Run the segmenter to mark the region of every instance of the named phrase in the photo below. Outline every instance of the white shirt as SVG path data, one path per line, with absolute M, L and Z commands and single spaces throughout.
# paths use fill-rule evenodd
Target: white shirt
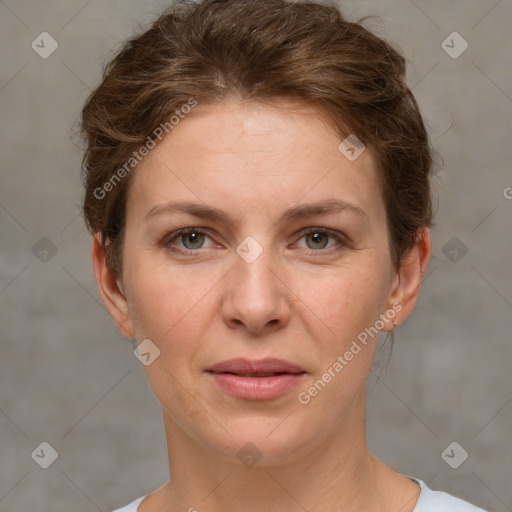
M 443 492 L 431 490 L 427 486 L 423 481 L 413 477 L 408 477 L 420 484 L 421 490 L 419 498 L 413 512 L 485 512 L 484 510 Z M 137 512 L 139 504 L 143 501 L 146 496 L 137 499 L 130 504 L 122 508 L 117 509 L 112 512 Z

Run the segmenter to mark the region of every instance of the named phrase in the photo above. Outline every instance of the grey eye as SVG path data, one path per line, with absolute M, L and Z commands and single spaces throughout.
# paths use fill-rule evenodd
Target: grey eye
M 195 231 L 190 231 L 189 233 L 184 233 L 180 236 L 180 240 L 181 240 L 185 248 L 192 250 L 199 249 L 203 245 L 205 234 Z
M 329 235 L 327 233 L 319 231 L 315 231 L 305 235 L 306 240 L 310 239 L 313 243 L 312 247 L 308 244 L 308 248 L 315 249 L 322 249 L 326 247 L 328 243 L 329 239 Z M 323 236 L 323 241 L 322 239 Z

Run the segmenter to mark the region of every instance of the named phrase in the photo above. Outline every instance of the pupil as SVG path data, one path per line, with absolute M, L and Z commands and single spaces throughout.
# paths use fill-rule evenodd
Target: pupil
M 323 235 L 326 242 L 325 233 L 320 233 L 316 232 L 318 233 L 313 233 L 311 234 L 314 244 L 318 244 L 318 242 L 321 242 L 321 239 Z M 325 243 L 320 247 L 323 248 L 326 246 L 326 243 Z
M 183 245 L 187 246 L 189 244 L 193 245 L 198 243 L 200 240 L 200 236 L 202 236 L 202 234 L 195 232 L 192 232 L 185 234 L 185 242 L 187 242 Z M 193 247 L 191 248 L 195 248 L 197 247 Z M 186 247 L 189 248 L 191 247 Z

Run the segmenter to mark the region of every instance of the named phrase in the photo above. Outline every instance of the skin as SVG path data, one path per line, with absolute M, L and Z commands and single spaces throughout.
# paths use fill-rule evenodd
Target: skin
M 376 336 L 305 406 L 297 401 L 298 392 L 309 389 L 361 333 L 398 302 L 402 309 L 393 319 L 399 326 L 413 310 L 431 252 L 429 231 L 424 228 L 398 271 L 392 266 L 384 206 L 371 153 L 368 148 L 352 163 L 338 149 L 341 140 L 329 123 L 310 107 L 282 100 L 274 105 L 232 102 L 197 107 L 140 163 L 129 189 L 122 276 L 116 278 L 108 268 L 98 235 L 93 241 L 92 258 L 100 296 L 123 336 L 151 340 L 160 349 L 160 356 L 144 369 L 154 393 L 161 404 L 168 447 L 171 480 L 148 496 L 139 507 L 140 512 L 191 510 L 217 512 L 229 510 L 260 511 L 412 511 L 419 496 L 419 485 L 370 456 L 367 445 L 365 423 L 366 381 L 376 352 Z M 278 398 L 259 402 L 232 397 L 220 389 L 205 370 L 213 364 L 236 357 L 255 359 L 275 357 L 291 361 L 307 371 L 300 385 Z M 228 223 L 172 212 L 144 218 L 152 208 L 170 201 L 191 201 L 221 209 L 233 219 Z M 334 214 L 277 222 L 287 208 L 335 198 L 356 206 L 362 213 L 346 209 Z M 184 255 L 165 247 L 171 233 L 192 226 L 209 230 L 203 238 L 175 237 L 172 247 L 197 250 L 195 255 Z M 262 254 L 250 264 L 237 254 L 236 247 L 250 235 L 261 245 Z M 263 456 L 256 465 L 247 468 L 237 457 L 238 450 L 251 441 Z M 302 229 L 323 227 L 349 239 L 341 246 L 334 237 L 305 235 Z M 383 332 L 395 329 L 390 320 L 382 328 Z

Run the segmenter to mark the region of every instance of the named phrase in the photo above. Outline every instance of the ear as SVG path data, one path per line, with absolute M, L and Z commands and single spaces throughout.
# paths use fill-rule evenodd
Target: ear
M 418 234 L 417 241 L 412 249 L 402 261 L 399 269 L 394 279 L 389 300 L 389 307 L 397 312 L 394 321 L 398 325 L 404 322 L 413 310 L 418 298 L 422 280 L 430 259 L 432 250 L 431 243 L 430 232 L 428 228 L 423 228 Z M 388 322 L 382 331 L 392 331 L 397 327 Z
M 102 301 L 116 324 L 118 329 L 122 335 L 128 338 L 134 338 L 135 334 L 126 299 L 117 278 L 111 270 L 107 267 L 105 249 L 101 241 L 101 233 L 97 233 L 94 237 L 92 245 L 92 259 L 94 272 L 97 285 Z

